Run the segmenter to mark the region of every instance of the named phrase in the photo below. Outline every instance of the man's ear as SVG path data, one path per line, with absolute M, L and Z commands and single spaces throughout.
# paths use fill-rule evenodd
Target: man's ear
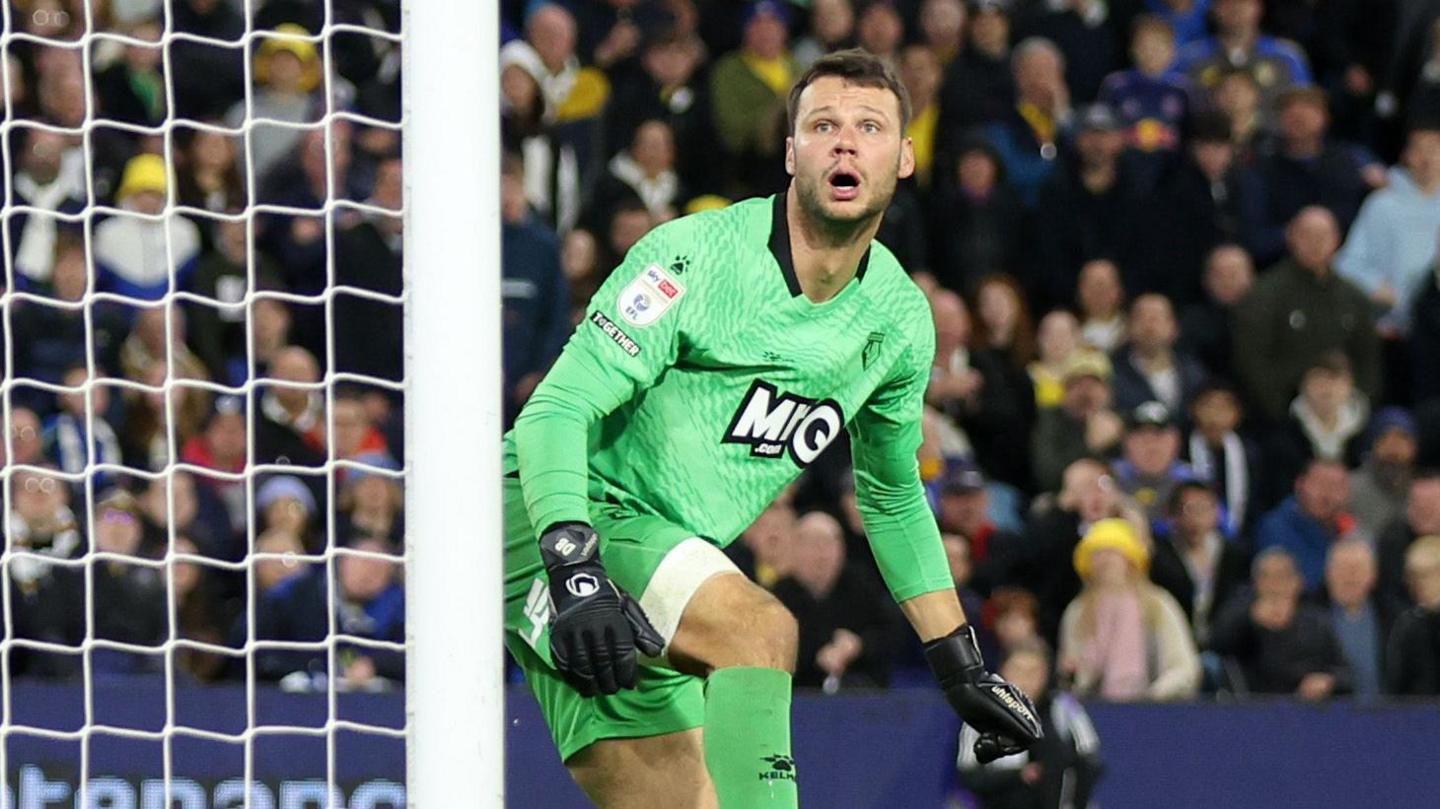
M 796 164 L 794 148 L 794 136 L 787 136 L 785 143 L 784 167 L 788 175 L 793 177 L 796 173 Z
M 913 175 L 915 168 L 915 158 L 913 140 L 909 137 L 903 137 L 899 169 L 897 175 L 901 179 L 907 178 Z

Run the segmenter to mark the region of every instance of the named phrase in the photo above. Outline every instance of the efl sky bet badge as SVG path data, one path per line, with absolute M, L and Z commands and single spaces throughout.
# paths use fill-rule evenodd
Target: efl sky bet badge
M 617 308 L 624 320 L 636 326 L 647 326 L 659 319 L 672 304 L 684 295 L 685 287 L 672 275 L 658 264 L 650 264 L 631 282 L 621 292 L 617 301 Z

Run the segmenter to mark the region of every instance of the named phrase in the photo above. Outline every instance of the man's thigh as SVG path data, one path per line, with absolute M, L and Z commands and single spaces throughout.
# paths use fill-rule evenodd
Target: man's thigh
M 590 745 L 571 758 L 567 765 L 573 777 L 600 809 L 717 809 L 718 801 L 704 761 L 702 730 L 696 729 L 652 737 L 600 740 Z

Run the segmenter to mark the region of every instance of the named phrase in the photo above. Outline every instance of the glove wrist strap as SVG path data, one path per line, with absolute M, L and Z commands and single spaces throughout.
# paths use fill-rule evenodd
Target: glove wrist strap
M 933 672 L 942 679 L 960 672 L 976 669 L 983 669 L 984 661 L 978 647 L 974 628 L 967 623 L 962 625 L 948 635 L 931 641 L 925 644 L 925 657 Z
M 543 562 L 547 572 L 552 572 L 559 568 L 571 568 L 593 564 L 598 566 L 598 536 L 589 525 L 579 522 L 567 522 L 552 525 L 541 535 L 539 543 Z

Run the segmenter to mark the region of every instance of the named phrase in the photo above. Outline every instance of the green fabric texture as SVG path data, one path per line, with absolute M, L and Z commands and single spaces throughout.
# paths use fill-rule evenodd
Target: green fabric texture
M 792 679 L 788 673 L 775 669 L 752 667 L 735 667 L 716 670 L 706 682 L 704 742 L 706 764 L 716 789 L 721 809 L 797 809 L 798 797 L 795 765 L 791 752 L 790 712 Z

